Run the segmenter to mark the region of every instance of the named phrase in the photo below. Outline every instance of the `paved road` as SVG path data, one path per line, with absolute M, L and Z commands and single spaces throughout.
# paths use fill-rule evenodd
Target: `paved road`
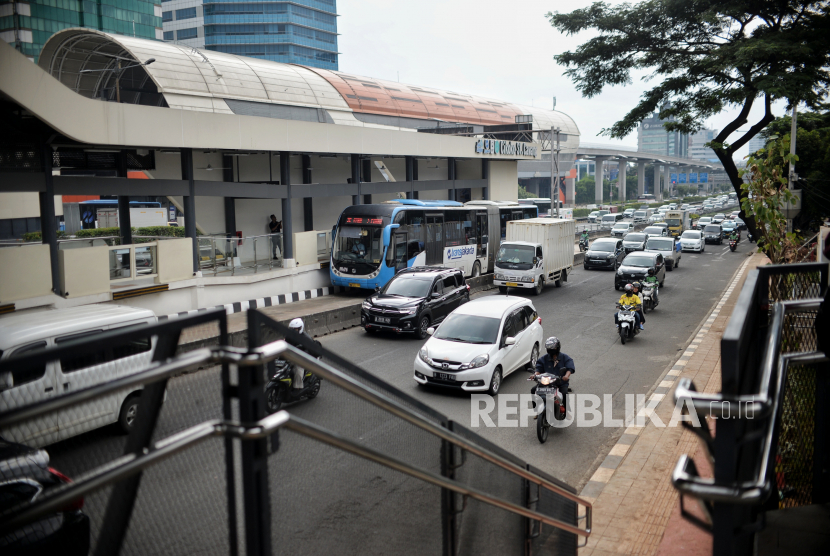
M 575 392 L 614 396 L 614 417 L 624 416 L 624 394 L 646 393 L 686 344 L 719 297 L 751 246 L 744 240 L 735 254 L 725 246 L 709 246 L 704 254 L 684 253 L 679 269 L 667 274 L 659 308 L 647 316 L 646 332 L 622 347 L 613 327 L 613 303 L 618 297 L 611 272 L 576 269 L 562 288 L 549 287 L 533 301 L 543 319 L 544 335 L 557 335 L 578 366 L 572 382 Z M 434 515 L 405 516 L 399 511 L 404 499 L 415 506 L 420 497 L 430 497 L 436 493 L 397 475 L 288 433 L 282 436 L 282 450 L 269 459 L 272 495 L 279 509 L 276 517 L 293 535 L 277 540 L 288 553 L 298 553 L 309 547 L 342 553 L 387 553 L 389 535 L 369 538 L 359 547 L 328 546 L 359 521 L 383 522 L 405 548 L 427 540 L 419 531 L 435 530 Z M 125 553 L 178 554 L 227 553 L 227 519 L 225 515 L 224 454 L 221 440 L 213 439 L 145 473 Z M 367 335 L 362 329 L 351 329 L 321 338 L 322 344 L 465 426 L 470 426 L 470 395 L 419 388 L 412 378 L 412 363 L 423 342 L 404 337 Z M 547 444 L 539 445 L 533 428 L 477 428 L 484 437 L 543 470 L 575 486 L 584 483 L 622 432 L 622 427 L 571 428 L 552 431 Z M 343 401 L 343 391 L 325 384 L 318 399 L 289 406 L 291 412 L 437 472 L 436 447 L 429 438 L 413 429 L 402 434 L 385 413 L 356 400 Z M 171 380 L 155 437 L 161 438 L 208 419 L 221 417 L 218 369 L 210 369 Z M 48 447 L 53 466 L 74 477 L 123 453 L 124 438 L 109 427 Z M 336 498 L 323 506 L 329 535 L 318 535 L 314 528 L 303 530 L 303 523 L 318 523 L 322 516 L 308 513 L 306 499 L 326 500 L 330 493 L 348 488 L 346 500 Z M 92 519 L 93 539 L 100 533 L 108 491 L 87 496 L 87 512 Z M 524 373 L 507 376 L 501 394 L 527 393 L 529 385 Z M 287 496 L 295 490 L 280 487 L 295 482 L 302 485 L 303 496 Z

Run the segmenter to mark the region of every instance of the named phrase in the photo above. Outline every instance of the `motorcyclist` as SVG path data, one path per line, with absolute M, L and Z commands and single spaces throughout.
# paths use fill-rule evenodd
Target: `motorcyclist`
M 562 379 L 557 382 L 556 387 L 562 397 L 564 407 L 567 391 L 567 385 L 569 378 L 575 371 L 575 364 L 573 359 L 566 354 L 561 353 L 561 342 L 557 337 L 553 336 L 548 338 L 545 342 L 546 355 L 538 358 L 535 369 L 535 374 L 549 373 Z M 535 394 L 537 386 L 534 386 L 531 390 L 531 394 Z
M 659 304 L 658 300 L 659 280 L 656 278 L 654 269 L 650 267 L 647 271 L 647 275 L 643 281 L 644 283 L 649 284 L 654 286 L 652 294 L 655 308 Z
M 643 309 L 643 297 L 641 292 L 642 286 L 640 282 L 636 281 L 631 284 L 633 293 L 639 298 L 640 302 L 640 307 L 637 312 L 639 314 L 641 322 L 641 330 L 646 320 Z
M 644 330 L 643 324 L 641 322 L 641 318 L 640 313 L 642 304 L 638 294 L 634 294 L 632 284 L 626 284 L 625 288 L 625 292 L 621 297 L 619 301 L 619 305 L 628 305 L 634 307 L 635 325 L 639 327 L 640 330 Z M 618 312 L 615 312 L 614 318 L 615 320 L 615 325 L 619 325 Z
M 302 392 L 305 372 L 305 369 L 295 364 L 293 371 L 292 389 L 291 396 L 297 396 Z M 303 318 L 296 318 L 289 322 L 289 329 L 294 332 L 300 335 L 307 345 L 315 343 L 312 337 L 305 332 L 304 323 Z M 298 341 L 294 340 L 290 338 L 286 338 L 286 342 L 300 350 L 308 353 L 308 348 Z
M 731 241 L 739 241 L 739 234 L 736 228 L 733 228 L 730 234 L 729 239 Z
M 586 247 L 587 248 L 589 240 L 589 234 L 587 230 L 588 229 L 586 229 L 582 231 L 580 238 L 580 242 L 584 242 L 584 243 Z

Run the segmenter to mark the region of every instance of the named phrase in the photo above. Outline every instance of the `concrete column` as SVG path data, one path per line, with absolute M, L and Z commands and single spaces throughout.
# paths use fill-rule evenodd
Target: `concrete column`
M 489 180 L 490 172 L 490 159 L 482 159 L 482 180 Z M 489 188 L 486 186 L 482 186 L 482 200 L 489 200 Z
M 664 175 L 663 184 L 664 192 L 667 196 L 670 192 L 671 187 L 670 180 L 670 169 L 669 165 L 664 165 Z M 661 200 L 663 198 L 661 194 Z
M 643 196 L 645 193 L 645 173 L 646 161 L 638 161 L 637 171 L 638 187 L 638 196 Z
M 412 156 L 405 156 L 405 178 L 409 186 L 410 190 L 406 192 L 406 199 L 413 199 L 414 187 L 414 160 Z
M 45 181 L 45 191 L 38 194 L 40 212 L 42 243 L 50 246 L 50 258 L 52 289 L 53 293 L 61 296 L 57 235 L 57 226 L 56 219 L 54 185 L 52 172 L 53 164 L 53 153 L 51 145 L 44 143 L 42 147 L 42 165 Z
M 655 196 L 655 200 L 663 200 L 660 196 L 660 187 L 661 177 L 660 166 L 658 163 L 654 163 L 653 172 L 654 181 L 651 193 Z
M 350 183 L 357 184 L 357 194 L 352 196 L 352 204 L 357 205 L 361 204 L 360 193 L 360 155 L 356 154 L 351 154 L 351 174 Z
M 235 197 L 224 197 L 224 214 L 226 235 L 234 234 L 236 230 L 235 205 Z M 228 182 L 234 182 L 233 161 L 233 157 L 226 155 L 222 155 L 223 177 L 223 181 Z
M 371 176 L 371 171 L 372 161 L 367 158 L 361 160 L 361 183 L 368 183 L 372 181 Z M 363 194 L 363 204 L 372 204 L 372 194 Z
M 313 214 L 313 203 L 311 197 L 304 197 L 303 200 L 304 226 L 304 231 L 314 231 Z M 302 155 L 302 177 L 304 186 L 312 183 L 312 175 L 310 155 Z
M 130 202 L 129 196 L 118 196 L 118 208 L 119 234 L 124 245 L 128 245 L 133 243 L 131 225 Z M 128 179 L 127 156 L 126 152 L 122 150 L 116 156 L 116 161 L 118 177 Z
M 447 158 L 448 166 L 447 179 L 452 181 L 452 187 L 448 191 L 448 199 L 452 201 L 456 201 L 457 200 L 455 184 L 456 174 L 456 162 L 455 158 L 449 157 Z
M 413 159 L 413 182 L 418 181 L 419 179 L 418 166 L 419 168 L 418 159 Z M 414 184 L 413 187 L 413 199 L 419 199 L 419 192 L 416 190 L 414 190 Z
M 185 223 L 185 236 L 191 238 L 192 242 L 193 268 L 194 273 L 200 271 L 198 253 L 198 240 L 196 230 L 195 199 L 195 186 L 192 149 L 188 148 L 183 148 L 180 153 L 182 179 L 188 181 L 188 195 L 183 197 L 183 203 Z
M 618 169 L 618 182 L 619 200 L 624 204 L 626 200 L 626 189 L 627 179 L 626 175 L 627 169 L 627 161 L 620 159 Z
M 285 151 L 280 151 L 280 184 L 286 186 L 287 192 L 287 198 L 281 200 L 282 215 L 283 245 L 283 268 L 294 268 L 293 247 L 292 206 L 290 161 L 291 157 L 291 152 Z
M 604 163 L 609 157 L 601 157 L 597 156 L 595 160 L 595 200 L 598 205 L 602 204 L 603 200 L 603 171 Z
M 575 207 L 575 188 L 576 178 L 565 178 L 565 205 L 568 207 Z

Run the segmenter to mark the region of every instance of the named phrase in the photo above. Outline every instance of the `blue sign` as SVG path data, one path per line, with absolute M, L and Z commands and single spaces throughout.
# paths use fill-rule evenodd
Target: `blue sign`
M 699 182 L 702 183 L 708 183 L 708 173 L 703 172 L 705 173 L 699 173 Z
M 686 183 L 686 173 L 682 173 L 678 174 L 679 179 L 678 182 L 679 183 L 683 184 Z
M 670 174 L 670 180 L 672 184 L 676 184 L 677 182 L 678 177 L 677 173 L 674 173 Z
M 698 173 L 694 172 L 690 173 L 689 174 L 689 183 L 697 183 L 698 175 Z

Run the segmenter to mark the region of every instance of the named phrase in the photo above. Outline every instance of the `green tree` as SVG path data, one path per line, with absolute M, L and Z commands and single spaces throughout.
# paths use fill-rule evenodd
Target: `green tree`
M 736 193 L 743 197 L 742 180 L 733 158 L 735 153 L 774 119 L 771 103 L 782 98 L 790 105 L 798 101 L 812 108 L 819 106 L 830 86 L 830 4 L 825 1 L 773 0 L 750 2 L 738 0 L 648 0 L 635 4 L 625 3 L 613 6 L 602 2 L 565 14 L 556 12 L 546 14 L 553 27 L 568 36 L 589 30 L 594 36 L 575 49 L 555 56 L 557 62 L 568 68 L 565 73 L 585 97 L 594 97 L 607 86 L 631 84 L 632 72 L 645 73 L 655 84 L 642 95 L 640 102 L 622 118 L 601 133 L 614 138 L 623 138 L 633 131 L 643 119 L 658 111 L 667 131 L 694 132 L 702 128 L 706 120 L 727 108 L 739 108 L 739 113 L 710 144 L 721 162 Z M 764 104 L 764 116 L 743 131 L 753 105 L 759 100 Z M 754 231 L 755 221 L 749 216 L 746 224 Z M 727 142 L 732 133 L 740 134 L 735 141 Z
M 534 196 L 533 195 L 529 193 L 525 187 L 519 184 L 518 189 L 518 199 L 526 199 L 531 198 Z

